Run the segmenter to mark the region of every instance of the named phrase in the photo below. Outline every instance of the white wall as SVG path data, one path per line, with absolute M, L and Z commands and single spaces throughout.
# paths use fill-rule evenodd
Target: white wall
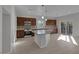
M 2 24 L 2 31 L 3 29 L 2 36 L 2 53 L 10 53 L 12 50 L 12 48 L 14 44 L 14 42 L 16 38 L 16 21 L 15 10 L 14 6 L 1 6 L 3 7 L 2 11 L 3 9 L 2 19 L 3 17 Z
M 73 35 L 75 36 L 79 36 L 79 13 L 74 13 L 76 14 L 72 14 L 65 16 L 64 16 L 57 18 L 57 24 L 59 29 L 58 30 L 60 34 L 61 30 L 60 32 L 61 29 L 61 22 L 72 22 L 73 26 Z
M 6 53 L 10 52 L 11 42 L 10 44 L 11 41 L 10 36 L 11 38 L 10 34 L 11 28 L 10 29 L 11 25 L 11 20 L 9 12 L 8 14 L 7 11 L 3 9 L 2 18 L 3 19 L 2 22 L 2 31 L 3 29 L 2 34 L 2 53 Z M 4 13 L 5 12 L 7 13 Z
M 12 6 L 11 9 L 11 43 L 12 49 L 15 43 L 16 37 L 16 32 L 17 28 L 16 30 L 17 24 L 17 22 L 15 10 L 15 6 Z
M 0 5 L 0 53 L 2 53 L 2 9 Z

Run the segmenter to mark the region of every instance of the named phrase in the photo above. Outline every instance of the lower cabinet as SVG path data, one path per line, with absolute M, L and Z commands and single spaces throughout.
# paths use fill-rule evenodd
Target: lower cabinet
M 17 30 L 17 34 L 16 32 L 17 35 L 17 38 L 24 38 L 24 30 Z

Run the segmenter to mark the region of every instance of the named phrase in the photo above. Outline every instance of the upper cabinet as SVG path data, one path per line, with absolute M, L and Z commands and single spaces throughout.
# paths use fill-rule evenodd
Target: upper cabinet
M 49 32 L 54 33 L 58 33 L 57 22 L 56 20 L 52 19 L 48 19 L 46 22 L 46 27 L 49 28 Z
M 46 25 L 56 25 L 56 20 L 49 19 L 46 21 Z
M 26 18 L 25 21 L 30 21 L 32 26 L 36 26 L 36 18 Z
M 31 23 L 32 26 L 36 26 L 36 18 L 31 18 L 21 17 L 17 17 L 17 26 L 24 26 L 24 22 L 28 22 L 27 21 L 31 22 Z
M 17 26 L 24 26 L 24 20 L 27 18 L 23 17 L 17 17 Z

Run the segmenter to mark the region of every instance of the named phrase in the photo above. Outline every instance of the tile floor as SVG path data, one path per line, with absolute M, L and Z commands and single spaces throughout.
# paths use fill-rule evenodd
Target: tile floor
M 12 54 L 78 54 L 79 52 L 79 37 L 74 37 L 76 42 L 78 45 L 73 44 L 71 41 L 69 42 L 62 40 L 58 40 L 59 35 L 57 34 L 51 34 L 50 38 L 51 36 L 51 38 L 49 42 L 47 47 L 45 48 L 39 48 L 39 47 L 34 41 L 35 38 L 34 37 L 30 37 L 22 38 L 17 40 L 14 46 L 14 48 L 12 52 Z

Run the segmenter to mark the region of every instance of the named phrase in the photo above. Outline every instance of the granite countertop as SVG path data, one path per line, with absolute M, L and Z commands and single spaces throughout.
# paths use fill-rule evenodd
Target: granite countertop
M 17 30 L 24 30 L 24 26 L 17 26 Z
M 49 30 L 46 28 L 34 28 L 31 30 Z
M 17 26 L 17 30 L 24 30 L 24 26 Z M 36 27 L 37 26 L 32 26 L 31 29 L 35 29 Z
M 52 29 L 46 28 L 36 28 L 36 26 L 32 26 L 30 30 L 31 31 L 32 31 L 37 34 L 50 34 L 52 31 Z M 24 26 L 17 26 L 17 30 L 25 30 L 26 31 L 24 28 Z

